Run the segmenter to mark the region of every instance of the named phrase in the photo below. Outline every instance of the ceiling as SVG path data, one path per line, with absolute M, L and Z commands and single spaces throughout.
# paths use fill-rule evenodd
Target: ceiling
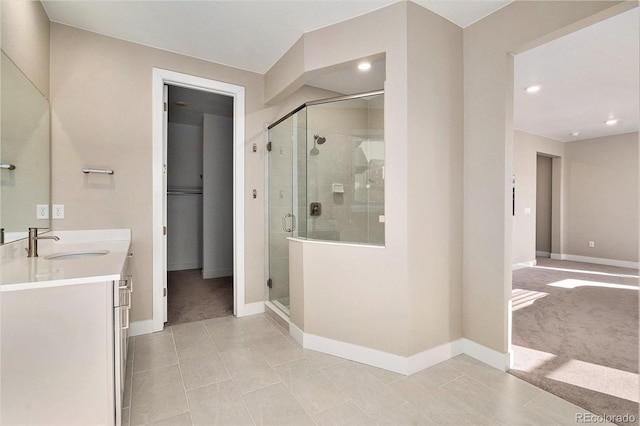
M 266 0 L 150 1 L 74 1 L 42 0 L 49 18 L 53 21 L 113 37 L 264 74 L 304 33 L 361 15 L 396 2 L 397 0 L 313 0 L 284 1 Z M 637 131 L 639 114 L 638 83 L 639 45 L 638 8 L 629 11 L 515 56 L 514 128 L 563 141 L 567 141 Z M 315 75 L 307 84 L 341 93 L 356 93 L 380 89 L 384 80 L 384 61 L 374 63 L 369 74 L 359 73 L 355 68 L 335 70 L 330 74 Z M 463 28 L 507 5 L 512 1 L 417 0 L 418 4 L 431 10 Z M 534 95 L 526 93 L 523 88 L 537 83 L 543 88 Z M 606 126 L 603 121 L 615 116 L 621 120 L 616 126 Z M 571 136 L 571 132 L 580 132 L 578 136 Z
M 368 13 L 394 3 L 399 0 L 316 0 L 280 1 L 268 0 L 145 1 L 76 1 L 43 0 L 42 3 L 51 21 L 60 23 L 113 37 L 263 74 L 305 33 Z M 462 27 L 467 26 L 511 2 L 512 0 L 473 1 L 455 0 L 418 0 L 416 2 Z
M 233 97 L 214 93 L 170 85 L 168 96 L 168 121 L 171 123 L 199 126 L 203 126 L 203 114 L 208 114 L 229 117 L 233 117 Z
M 556 40 L 515 56 L 514 105 L 514 128 L 565 142 L 570 141 L 638 131 L 640 97 L 639 76 L 640 50 L 639 11 L 638 7 L 575 32 Z M 528 94 L 524 89 L 533 84 L 542 86 L 536 94 Z M 614 126 L 607 126 L 604 121 L 615 117 L 620 121 Z M 578 136 L 572 136 L 571 132 L 579 132 Z

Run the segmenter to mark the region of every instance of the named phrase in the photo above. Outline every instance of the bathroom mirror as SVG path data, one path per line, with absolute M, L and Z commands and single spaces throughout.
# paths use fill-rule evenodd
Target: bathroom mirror
M 26 237 L 29 227 L 50 228 L 50 222 L 48 213 L 50 201 L 50 123 L 49 102 L 11 60 L 3 51 L 1 62 L 0 97 L 0 225 L 4 244 Z M 37 219 L 38 205 L 46 205 L 47 219 Z

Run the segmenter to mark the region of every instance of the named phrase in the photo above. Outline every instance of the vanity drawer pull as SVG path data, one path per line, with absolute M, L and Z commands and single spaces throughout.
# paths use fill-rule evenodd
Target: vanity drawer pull
M 116 308 L 119 309 L 121 314 L 124 318 L 124 319 L 121 323 L 121 327 L 119 327 L 123 330 L 129 329 L 130 325 L 130 318 L 129 316 L 130 306 L 120 306 Z
M 128 274 L 124 280 L 119 280 L 120 286 L 119 284 L 119 289 L 127 289 L 132 292 L 133 290 L 133 276 Z

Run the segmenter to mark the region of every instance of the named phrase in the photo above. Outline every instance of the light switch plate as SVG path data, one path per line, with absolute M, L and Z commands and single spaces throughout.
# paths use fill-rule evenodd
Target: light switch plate
M 52 207 L 53 215 L 52 213 L 52 218 L 55 219 L 64 219 L 64 205 L 59 204 L 57 205 L 54 204 Z

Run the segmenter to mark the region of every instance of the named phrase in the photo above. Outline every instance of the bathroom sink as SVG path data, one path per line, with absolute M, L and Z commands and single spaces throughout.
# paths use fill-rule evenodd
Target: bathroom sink
M 110 253 L 110 250 L 83 250 L 79 251 L 75 251 L 55 253 L 44 257 L 46 258 L 44 259 L 53 260 L 81 259 L 84 258 L 102 256 Z

